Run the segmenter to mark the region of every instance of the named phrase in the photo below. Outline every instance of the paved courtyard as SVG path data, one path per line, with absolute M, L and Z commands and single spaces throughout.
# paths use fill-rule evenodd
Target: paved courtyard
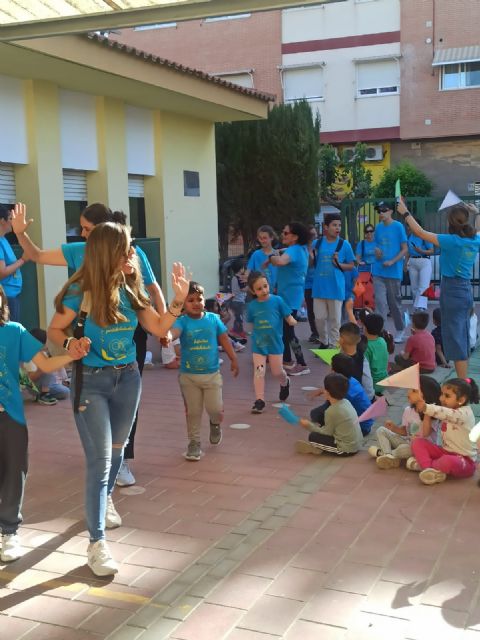
M 124 525 L 108 533 L 111 549 L 122 568 L 113 580 L 93 578 L 85 563 L 87 542 L 83 518 L 83 457 L 68 403 L 47 407 L 27 403 L 30 437 L 30 468 L 21 534 L 27 553 L 20 561 L 0 566 L 0 640 L 163 640 L 275 640 L 449 639 L 480 640 L 480 573 L 479 532 L 480 492 L 475 479 L 453 480 L 429 488 L 421 484 L 416 474 L 402 469 L 381 472 L 365 452 L 346 460 L 295 454 L 294 442 L 305 434 L 282 421 L 270 403 L 276 402 L 277 388 L 267 378 L 267 412 L 256 416 L 248 413 L 253 400 L 250 354 L 239 354 L 241 373 L 236 381 L 229 376 L 228 361 L 223 365 L 226 416 L 223 443 L 211 448 L 205 428 L 204 457 L 198 463 L 183 460 L 186 441 L 183 410 L 175 372 L 156 367 L 146 371 L 134 466 L 137 486 L 115 490 L 114 499 Z M 320 385 L 327 368 L 311 356 L 312 375 L 292 379 L 291 407 L 303 416 L 313 407 L 300 387 Z M 393 416 L 397 418 L 406 399 L 402 390 L 390 395 Z M 480 356 L 473 356 L 471 374 L 480 375 Z M 228 427 L 235 423 L 249 423 L 250 429 L 239 430 Z M 306 325 L 300 325 L 300 335 L 306 335 Z

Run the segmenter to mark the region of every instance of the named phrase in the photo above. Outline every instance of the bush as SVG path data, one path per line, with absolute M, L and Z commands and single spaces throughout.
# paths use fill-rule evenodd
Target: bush
M 395 193 L 395 182 L 400 179 L 402 195 L 406 197 L 427 197 L 431 195 L 433 184 L 424 173 L 408 161 L 404 161 L 396 166 L 389 169 L 385 170 L 378 184 L 374 186 L 373 192 L 376 198 L 393 198 Z

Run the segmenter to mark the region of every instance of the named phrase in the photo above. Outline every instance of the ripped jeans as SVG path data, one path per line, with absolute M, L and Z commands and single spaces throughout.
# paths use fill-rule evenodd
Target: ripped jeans
M 105 538 L 105 516 L 107 496 L 111 495 L 123 457 L 124 448 L 128 438 L 138 406 L 141 389 L 141 380 L 136 362 L 119 369 L 112 367 L 96 368 L 83 365 L 83 381 L 80 399 L 79 412 L 73 414 L 86 459 L 86 518 L 91 542 Z M 74 372 L 72 379 L 72 406 L 75 395 L 76 381 Z

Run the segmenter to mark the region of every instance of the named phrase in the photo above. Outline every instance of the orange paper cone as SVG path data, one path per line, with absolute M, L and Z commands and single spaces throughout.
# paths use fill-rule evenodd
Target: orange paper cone
M 401 388 L 420 390 L 419 371 L 419 365 L 418 363 L 410 367 L 392 375 L 377 383 L 377 384 L 381 386 Z

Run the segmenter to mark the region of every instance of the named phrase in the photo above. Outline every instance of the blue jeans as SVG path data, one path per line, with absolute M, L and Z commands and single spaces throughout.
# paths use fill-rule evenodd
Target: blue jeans
M 7 301 L 8 303 L 10 315 L 10 320 L 16 322 L 20 322 L 20 295 L 14 297 L 7 297 Z
M 460 277 L 447 277 L 443 276 L 441 280 L 440 295 L 441 331 L 444 353 L 447 360 L 460 361 L 467 360 L 470 354 L 469 327 L 470 314 L 473 306 L 473 294 L 471 281 Z
M 91 542 L 105 538 L 105 516 L 107 496 L 111 495 L 119 469 L 123 459 L 123 451 L 129 435 L 138 406 L 141 389 L 141 381 L 137 364 L 133 363 L 119 370 L 112 367 L 96 368 L 83 366 L 83 382 L 78 413 L 74 413 L 74 417 L 86 458 L 86 519 Z M 72 405 L 75 395 L 75 367 L 72 379 Z

